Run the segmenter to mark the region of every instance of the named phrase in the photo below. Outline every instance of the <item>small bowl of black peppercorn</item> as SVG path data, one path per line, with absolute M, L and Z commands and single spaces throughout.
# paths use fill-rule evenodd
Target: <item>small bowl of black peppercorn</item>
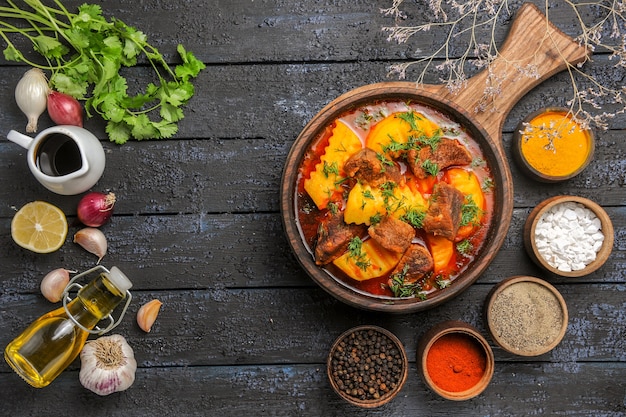
M 363 408 L 374 408 L 384 405 L 393 399 L 401 390 L 406 381 L 408 373 L 408 360 L 404 346 L 394 334 L 383 328 L 371 325 L 366 325 L 349 329 L 338 337 L 332 346 L 327 361 L 327 372 L 332 388 L 344 400 L 356 406 Z

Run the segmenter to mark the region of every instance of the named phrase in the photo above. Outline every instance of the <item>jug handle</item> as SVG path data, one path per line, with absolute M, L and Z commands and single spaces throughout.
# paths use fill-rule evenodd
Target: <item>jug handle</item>
M 12 130 L 7 134 L 7 139 L 21 146 L 26 149 L 28 149 L 33 141 L 33 138 L 18 132 L 14 130 Z

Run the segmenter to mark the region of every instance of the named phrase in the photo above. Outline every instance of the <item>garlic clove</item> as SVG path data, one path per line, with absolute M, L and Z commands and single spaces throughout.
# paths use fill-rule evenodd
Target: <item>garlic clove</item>
M 106 238 L 103 232 L 96 228 L 88 227 L 80 230 L 74 235 L 73 241 L 89 252 L 99 257 L 97 262 L 98 264 L 107 252 L 107 247 L 108 247 Z
M 40 284 L 40 291 L 45 298 L 51 302 L 55 303 L 60 301 L 64 291 L 68 284 L 70 279 L 69 276 L 70 271 L 63 268 L 58 268 L 45 275 Z
M 28 118 L 28 122 L 26 129 L 26 133 L 33 133 L 37 131 L 38 118 L 46 110 L 47 104 L 47 97 L 50 91 L 47 78 L 42 70 L 37 68 L 32 68 L 26 72 L 18 82 L 15 91 L 15 99 L 17 104 L 20 109 Z
M 161 306 L 162 302 L 156 299 L 155 299 L 141 306 L 137 313 L 137 322 L 140 328 L 146 332 L 150 332 L 152 326 L 156 320 Z
M 81 367 L 79 374 L 79 380 L 84 387 L 101 396 L 125 390 L 134 383 L 137 365 L 133 350 L 124 337 L 118 334 L 105 336 L 87 342 L 80 353 Z

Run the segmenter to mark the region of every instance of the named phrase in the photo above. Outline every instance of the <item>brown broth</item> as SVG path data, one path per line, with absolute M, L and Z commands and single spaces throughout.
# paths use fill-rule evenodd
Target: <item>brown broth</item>
M 367 135 L 375 124 L 390 114 L 412 110 L 420 113 L 438 125 L 445 131 L 454 134 L 454 138 L 460 141 L 476 161 L 480 160 L 484 162 L 480 165 L 472 165 L 471 170 L 477 177 L 481 185 L 489 181 L 494 184 L 494 179 L 480 146 L 463 127 L 432 107 L 421 104 L 394 101 L 371 104 L 345 114 L 337 119 L 345 123 L 357 134 L 364 146 Z M 332 121 L 311 144 L 300 164 L 296 190 L 295 207 L 298 226 L 302 239 L 313 257 L 319 224 L 330 214 L 327 208 L 320 211 L 304 189 L 304 183 L 319 162 L 327 145 L 336 121 Z M 435 280 L 443 278 L 450 283 L 470 265 L 482 248 L 492 220 L 494 204 L 493 186 L 487 190 L 483 189 L 485 208 L 481 223 L 467 239 L 472 245 L 472 250 L 462 255 L 454 245 L 454 254 L 447 269 L 448 273 L 444 277 L 431 275 L 422 282 L 423 292 L 430 294 L 438 290 Z M 352 279 L 332 263 L 322 267 L 333 279 L 355 291 L 383 298 L 395 298 L 387 285 L 390 274 L 363 281 Z M 345 198 L 355 181 L 348 181 L 343 184 Z M 424 239 L 425 231 L 416 228 L 416 240 Z M 438 181 L 443 181 L 447 169 L 437 175 Z M 366 234 L 360 238 L 365 241 L 370 237 Z M 346 201 L 344 197 L 343 207 Z

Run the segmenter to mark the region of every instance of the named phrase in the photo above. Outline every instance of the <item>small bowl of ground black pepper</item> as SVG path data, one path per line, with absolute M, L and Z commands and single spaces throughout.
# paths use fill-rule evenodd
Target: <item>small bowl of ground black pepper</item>
M 568 323 L 568 312 L 566 304 L 562 296 L 554 286 L 539 278 L 527 276 L 515 276 L 503 280 L 492 289 L 487 298 L 485 305 L 485 313 L 489 331 L 494 342 L 507 352 L 522 356 L 537 356 L 548 352 L 557 346 L 565 335 Z
M 525 248 L 531 259 L 542 268 L 557 275 L 568 277 L 579 277 L 590 274 L 600 268 L 606 261 L 612 251 L 614 240 L 614 231 L 611 220 L 603 208 L 593 201 L 582 197 L 565 195 L 552 197 L 543 201 L 532 210 L 525 223 L 523 235 Z
M 446 399 L 456 401 L 468 400 L 481 394 L 488 386 L 492 378 L 495 365 L 494 355 L 487 341 L 475 327 L 460 321 L 446 321 L 436 325 L 429 330 L 420 338 L 417 348 L 417 361 L 423 380 L 431 390 Z
M 406 381 L 408 374 L 408 360 L 404 346 L 396 336 L 387 330 L 377 326 L 367 325 L 349 329 L 338 337 L 332 346 L 327 361 L 327 373 L 332 387 L 339 396 L 351 404 L 363 408 L 373 408 L 381 406 L 389 402 L 400 392 Z

